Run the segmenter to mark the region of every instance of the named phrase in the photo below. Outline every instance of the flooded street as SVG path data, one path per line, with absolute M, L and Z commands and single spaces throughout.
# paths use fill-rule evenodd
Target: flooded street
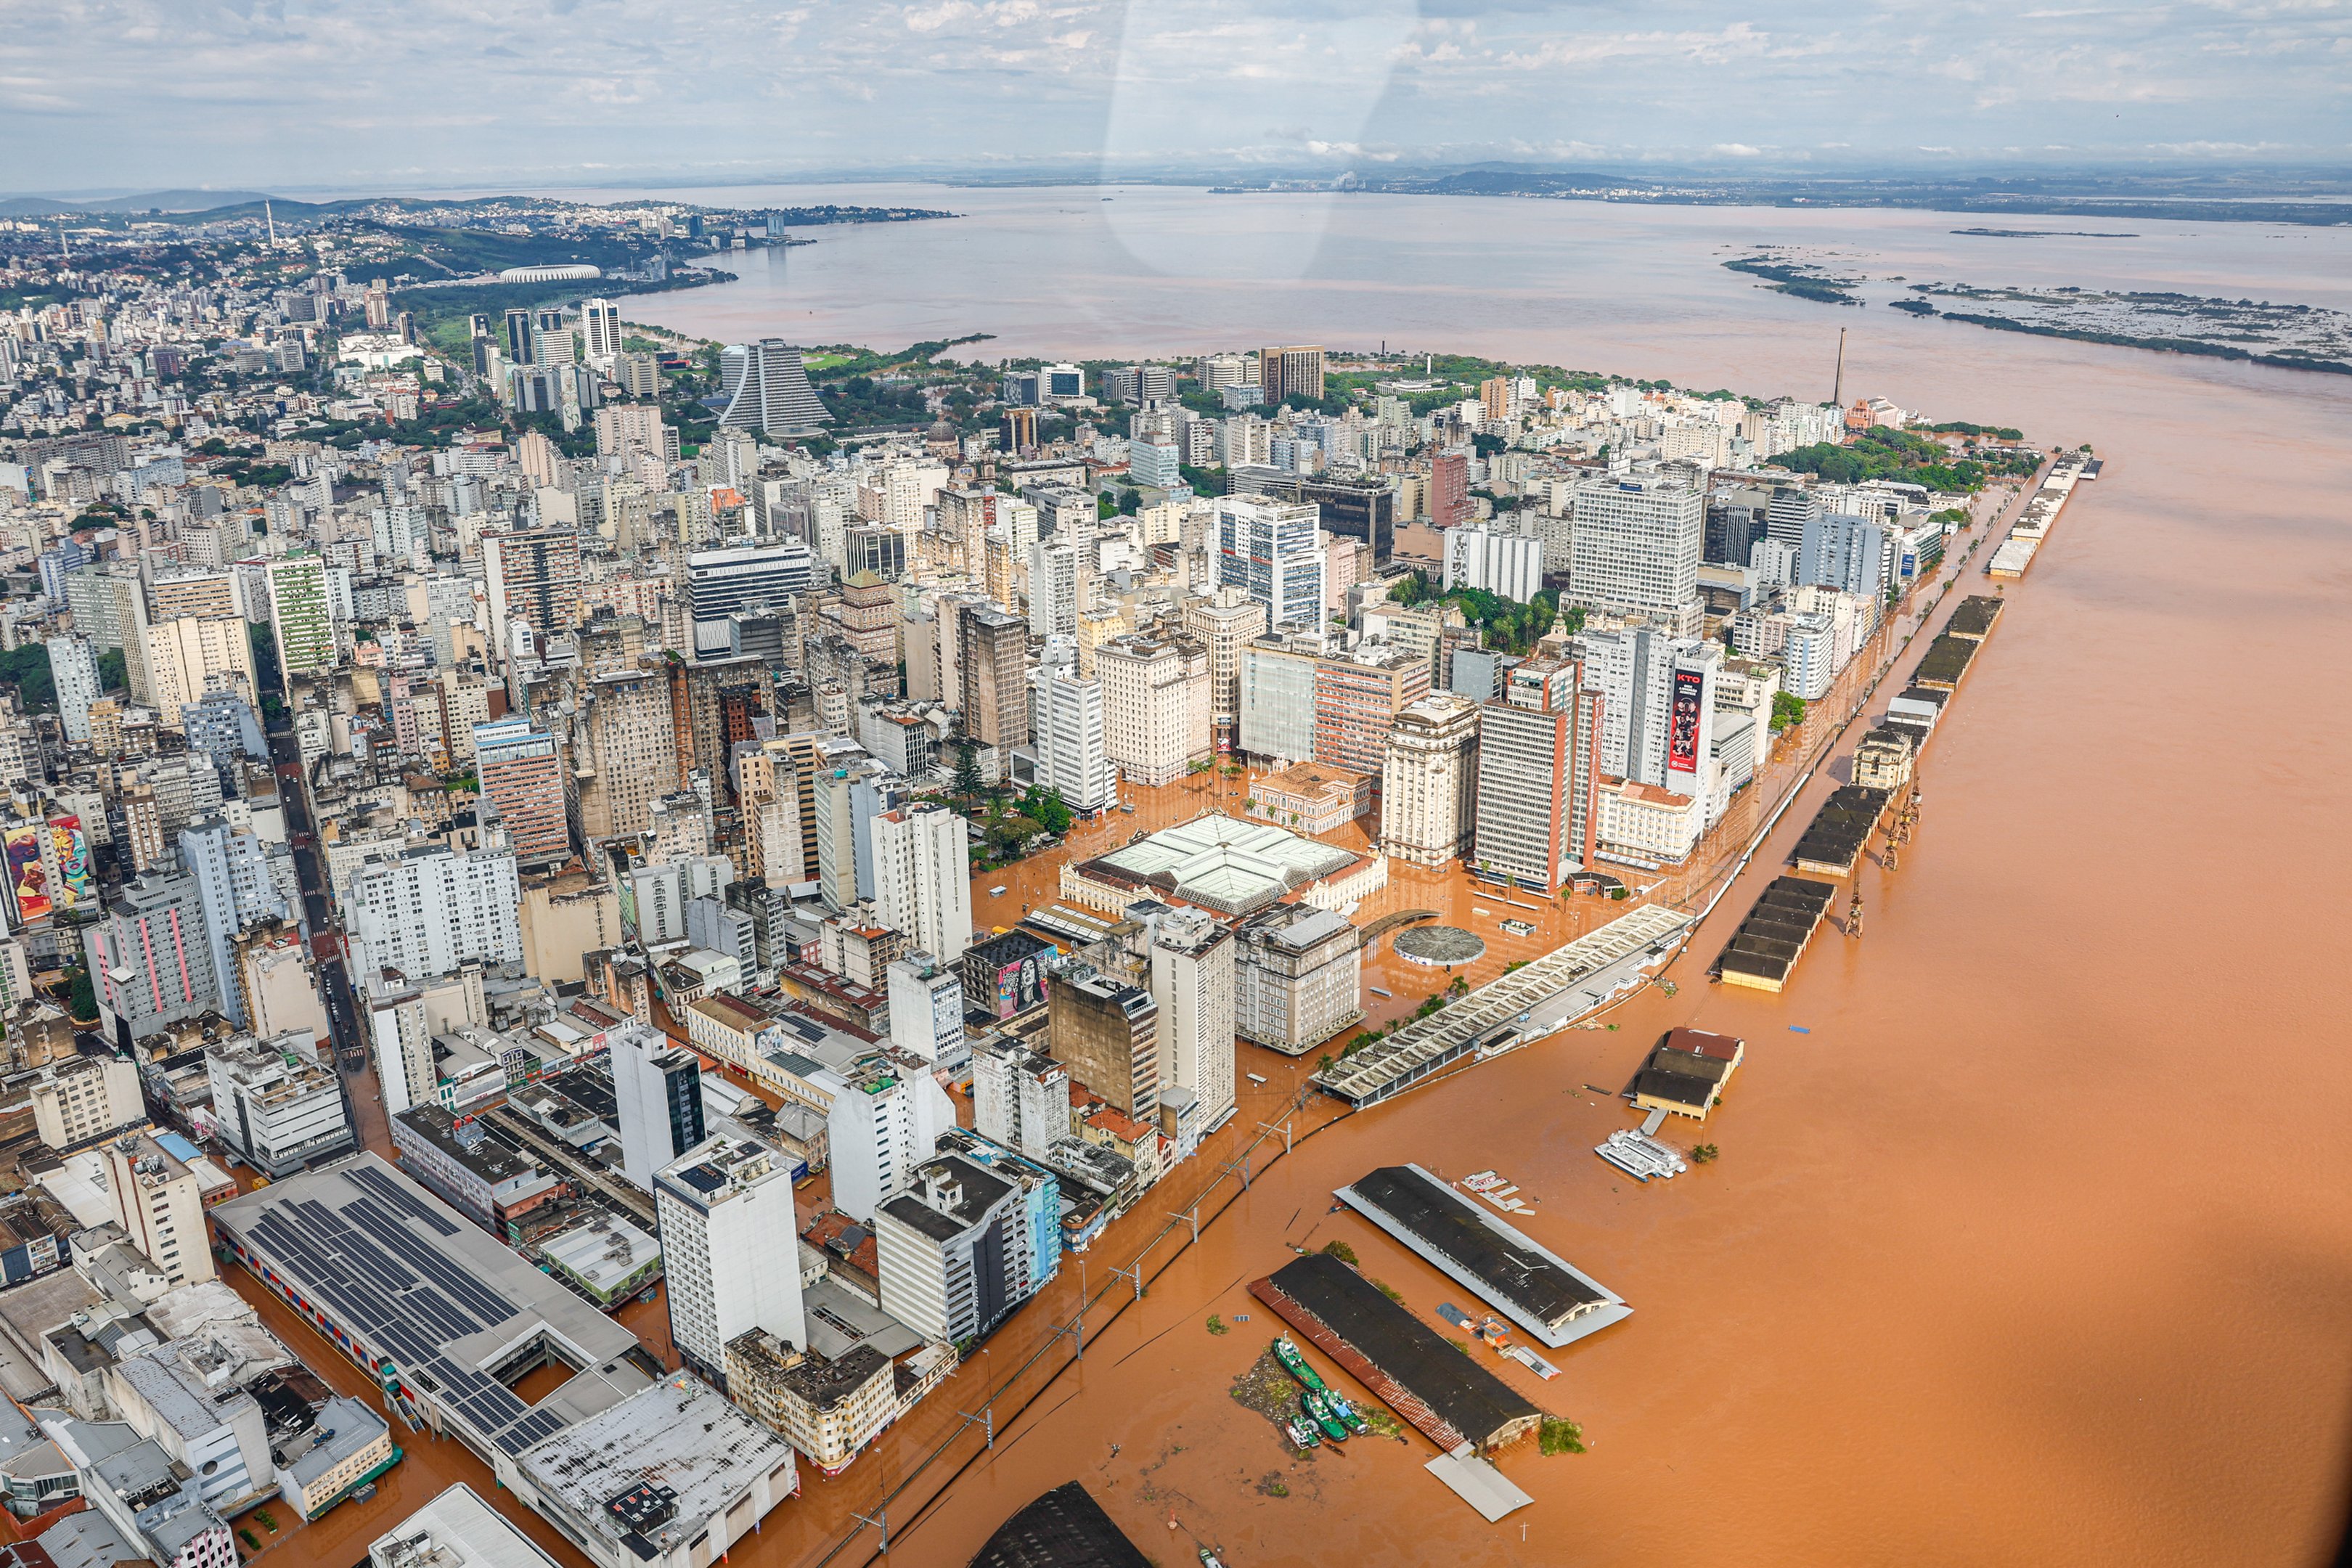
M 1402 342 L 1738 388 L 1824 394 L 1836 329 L 1850 327 L 1845 389 L 2099 449 L 2107 468 L 2067 507 L 1926 752 L 1921 825 L 1895 873 L 1865 862 L 1866 937 L 1822 931 L 1781 996 L 1708 985 L 1702 973 L 1836 778 L 1824 767 L 1667 978 L 1608 1015 L 1618 1029 L 1571 1030 L 1354 1117 L 1313 1099 L 1290 1123 L 1294 1152 L 1270 1165 L 1297 1063 L 1245 1047 L 1243 1113 L 837 1480 L 812 1479 L 732 1561 L 773 1568 L 816 1562 L 925 1455 L 955 1444 L 891 1509 L 892 1562 L 961 1564 L 1007 1514 L 1074 1477 L 1164 1566 L 1213 1542 L 1234 1568 L 1350 1563 L 1807 1565 L 1909 1562 L 2294 1564 L 2332 1551 L 2352 1429 L 2352 1143 L 2336 1119 L 2352 1084 L 2342 977 L 2352 945 L 2352 840 L 2343 828 L 2352 744 L 2328 691 L 2352 634 L 2352 381 L 1827 309 L 1748 288 L 1715 265 L 1721 247 L 1845 234 L 1851 245 L 1928 277 L 1953 249 L 1948 216 L 1367 199 L 1340 205 L 1310 278 L 1255 289 L 1180 268 L 1039 268 L 1013 208 L 948 232 L 835 237 L 793 256 L 793 279 L 664 297 L 661 319 L 679 328 L 886 342 L 993 330 L 988 353 L 1182 351 L 1231 342 Z M 1499 1461 L 1536 1504 L 1491 1527 L 1420 1469 L 1431 1446 L 1363 1438 L 1297 1462 L 1226 1391 L 1275 1331 L 1246 1283 L 1335 1238 L 1427 1321 L 1469 1297 L 1328 1197 L 1374 1164 L 1414 1161 L 1451 1176 L 1494 1167 L 1539 1202 L 1514 1223 L 1631 1302 L 1633 1318 L 1558 1353 L 1553 1383 L 1478 1352 L 1537 1405 L 1581 1423 L 1591 1453 L 1545 1458 L 1525 1445 Z M 1746 1038 L 1747 1060 L 1704 1131 L 1721 1158 L 1673 1181 L 1640 1186 L 1591 1152 L 1633 1116 L 1582 1085 L 1620 1086 L 1663 1029 L 1685 1023 Z M 2133 268 L 2069 280 L 2343 302 L 2347 237 L 2243 232 L 2128 252 Z M 1588 897 L 1543 911 L 1522 950 L 1486 919 L 1474 982 L 1594 926 L 1607 910 Z M 1215 775 L 1111 816 L 1075 854 L 1191 816 L 1218 799 Z M 977 880 L 975 926 L 1008 925 L 1054 886 L 1043 859 Z M 1359 920 L 1465 896 L 1460 878 L 1400 868 Z M 1446 975 L 1396 962 L 1385 947 L 1366 975 L 1407 1013 Z M 1181 1213 L 1213 1179 L 1226 1209 L 1180 1251 Z M 1096 1298 L 1082 1363 L 1055 1334 L 1084 1289 Z M 2021 247 L 1969 240 L 1977 277 L 2026 265 Z M 961 1417 L 1003 1387 L 992 1452 Z M 1112 1273 L 1156 1235 L 1140 1300 Z M 2074 241 L 2031 253 L 2035 277 L 2060 277 Z M 1217 1168 L 1260 1139 L 1245 1194 Z M 349 1509 L 331 1550 L 285 1561 L 352 1562 Z M 1151 199 L 1192 213 L 1216 198 L 1169 191 Z M 833 1562 L 869 1561 L 872 1530 Z

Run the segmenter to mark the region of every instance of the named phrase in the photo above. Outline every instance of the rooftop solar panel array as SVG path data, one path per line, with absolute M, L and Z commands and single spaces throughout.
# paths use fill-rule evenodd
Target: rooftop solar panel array
M 359 1165 L 341 1173 L 364 1194 L 335 1206 L 311 1198 L 292 1199 L 259 1214 L 247 1227 L 252 1243 L 291 1272 L 304 1289 L 329 1309 L 355 1343 L 388 1357 L 407 1381 L 509 1456 L 518 1456 L 562 1429 L 565 1422 L 546 1411 L 534 1411 L 498 1380 L 452 1361 L 442 1350 L 446 1343 L 523 1316 L 520 1309 L 406 1228 L 394 1210 L 444 1235 L 457 1235 L 457 1227 L 380 1173 Z

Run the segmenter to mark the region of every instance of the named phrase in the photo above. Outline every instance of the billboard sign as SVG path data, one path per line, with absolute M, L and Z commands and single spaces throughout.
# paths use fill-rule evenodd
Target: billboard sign
M 1698 750 L 1705 690 L 1705 671 L 1677 668 L 1675 673 L 1669 735 L 1668 771 L 1696 773 L 1698 770 Z
M 42 856 L 42 835 L 48 830 L 42 825 L 20 824 L 9 826 L 5 833 L 5 861 L 8 886 L 17 925 L 48 916 L 55 908 Z

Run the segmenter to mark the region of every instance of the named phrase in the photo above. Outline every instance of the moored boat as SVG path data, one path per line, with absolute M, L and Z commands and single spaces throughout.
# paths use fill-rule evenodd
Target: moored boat
M 1332 1411 L 1322 1392 L 1310 1389 L 1301 1393 L 1299 1403 L 1302 1410 L 1316 1426 L 1326 1439 L 1334 1443 L 1343 1442 L 1349 1435 L 1349 1428 Z
M 1327 1386 L 1319 1375 L 1287 1336 L 1277 1337 L 1273 1347 L 1277 1359 L 1288 1373 L 1309 1390 L 1323 1391 Z

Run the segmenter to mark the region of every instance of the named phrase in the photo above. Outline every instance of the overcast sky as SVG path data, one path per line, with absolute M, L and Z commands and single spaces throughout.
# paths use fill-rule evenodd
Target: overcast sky
M 1115 170 L 1517 160 L 1827 170 L 1905 164 L 1975 170 L 2124 162 L 2352 163 L 2352 0 L 2018 5 L 1968 0 L 1781 0 L 1776 5 L 1492 0 L 0 0 L 0 186 L 30 193 L 101 188 L 391 186 L 909 171 L 1105 161 Z

